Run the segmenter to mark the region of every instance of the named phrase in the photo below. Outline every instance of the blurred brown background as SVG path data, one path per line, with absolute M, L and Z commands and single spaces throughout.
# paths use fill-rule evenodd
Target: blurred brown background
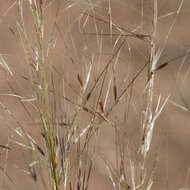
M 11 141 L 10 145 L 12 150 L 8 157 L 5 150 L 1 150 L 0 159 L 1 172 L 0 175 L 0 189 L 34 189 L 35 185 L 30 175 L 26 174 L 28 164 L 33 160 L 24 148 L 19 146 L 16 142 L 24 142 L 24 140 L 15 133 L 15 129 L 21 125 L 35 138 L 38 143 L 43 143 L 39 134 L 39 124 L 33 125 L 33 123 L 38 122 L 39 118 L 33 106 L 27 104 L 27 108 L 32 114 L 32 118 L 29 117 L 20 102 L 20 98 L 9 96 L 6 94 L 14 94 L 29 98 L 33 97 L 31 88 L 23 77 L 29 76 L 23 47 L 18 30 L 18 15 L 16 2 L 12 0 L 0 0 L 0 48 L 1 62 L 4 59 L 13 72 L 14 77 L 10 77 L 6 70 L 0 67 L 0 100 L 1 104 L 0 115 L 1 124 L 0 129 L 1 136 L 0 140 L 0 144 L 6 144 Z M 161 93 L 163 99 L 170 95 L 170 100 L 156 123 L 151 150 L 152 157 L 158 156 L 158 159 L 154 176 L 154 183 L 152 189 L 167 189 L 172 190 L 184 187 L 185 182 L 189 167 L 190 161 L 190 153 L 189 146 L 190 140 L 189 119 L 190 113 L 184 109 L 188 109 L 190 105 L 189 76 L 189 56 L 188 55 L 172 62 L 166 67 L 156 73 L 155 90 L 155 105 L 158 97 Z M 95 11 L 98 16 L 108 19 L 108 13 L 109 1 L 105 0 L 90 1 L 80 0 L 49 0 L 46 13 L 45 37 L 56 41 L 56 46 L 50 53 L 50 61 L 62 75 L 63 79 L 67 81 L 75 90 L 79 92 L 79 84 L 77 80 L 77 74 L 84 75 L 85 67 L 93 55 L 97 65 L 94 71 L 94 75 L 100 71 L 110 58 L 112 53 L 114 43 L 118 37 L 113 37 L 112 42 L 109 35 L 102 38 L 102 54 L 100 57 L 100 47 L 95 36 L 89 35 L 85 36 L 81 34 L 79 29 L 78 20 L 82 12 L 91 12 Z M 166 1 L 158 1 L 158 12 L 157 37 L 156 42 L 158 47 L 164 47 L 164 50 L 159 61 L 160 64 L 173 58 L 188 53 L 190 42 L 189 33 L 190 29 L 189 25 L 190 17 L 190 1 L 186 0 L 168 0 Z M 152 29 L 152 1 L 148 0 L 110 0 L 111 4 L 111 15 L 114 23 L 128 30 L 145 34 L 150 34 Z M 124 114 L 126 100 L 123 100 L 114 110 L 110 117 L 116 118 L 120 127 L 126 126 L 126 137 L 124 140 L 131 150 L 136 149 L 139 143 L 140 126 L 140 122 L 142 115 L 142 111 L 145 107 L 145 100 L 143 92 L 146 80 L 144 72 L 137 80 L 134 85 L 132 90 L 133 96 L 130 110 L 127 116 L 127 122 L 124 121 Z M 128 38 L 128 44 L 121 50 L 116 72 L 117 83 L 120 91 L 124 87 L 147 60 L 149 53 L 149 45 L 143 41 L 132 38 Z M 103 125 L 101 129 L 97 145 L 98 152 L 103 155 L 114 165 L 115 155 L 113 130 Z M 99 156 L 95 156 L 95 163 L 91 182 L 90 189 L 112 189 L 111 183 L 108 177 L 108 172 L 104 164 Z M 61 105 L 64 101 L 60 100 L 60 104 L 58 118 L 61 120 L 69 117 L 68 112 L 72 113 L 72 108 L 65 103 L 66 108 Z M 25 2 L 26 10 L 24 11 L 26 28 L 29 34 L 33 32 L 32 25 L 31 16 L 27 11 L 28 9 Z M 97 26 L 99 31 L 105 33 L 109 33 L 109 25 L 97 21 Z M 95 32 L 93 19 L 89 20 L 85 27 L 88 32 Z M 76 95 L 66 86 L 66 95 L 75 101 Z M 35 47 L 34 35 L 29 35 L 31 42 Z M 85 119 L 80 121 L 83 127 L 88 123 Z M 59 83 L 60 77 L 55 78 L 58 87 L 62 88 Z M 3 174 L 4 169 L 11 178 Z M 165 45 L 164 45 L 167 35 L 169 36 Z M 52 25 L 56 21 L 58 26 Z M 110 99 L 108 105 L 114 101 Z M 55 16 L 59 10 L 59 16 Z M 177 105 L 182 105 L 183 109 Z M 154 163 L 150 160 L 150 165 Z M 61 89 L 56 92 L 60 93 Z M 84 21 L 82 17 L 80 21 Z M 113 32 L 117 32 L 113 28 Z M 167 32 L 172 29 L 169 34 Z

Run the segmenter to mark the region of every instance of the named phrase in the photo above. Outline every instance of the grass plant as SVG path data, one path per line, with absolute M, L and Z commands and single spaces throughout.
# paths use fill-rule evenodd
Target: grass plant
M 184 4 L 183 0 L 179 1 L 174 11 L 169 12 L 160 16 L 159 0 L 146 1 L 142 0 L 133 2 L 121 0 L 117 2 L 110 0 L 103 1 L 79 0 L 17 0 L 11 2 L 2 17 L 1 22 L 6 22 L 7 14 L 16 9 L 16 18 L 15 27 L 9 27 L 9 32 L 20 42 L 18 65 L 10 66 L 1 53 L 0 64 L 4 78 L 8 85 L 8 92 L 1 92 L 0 96 L 12 99 L 17 103 L 14 110 L 9 103 L 0 100 L 1 114 L 8 131 L 7 142 L 0 145 L 2 158 L 1 169 L 2 182 L 1 189 L 26 189 L 26 185 L 34 189 L 74 190 L 103 189 L 100 184 L 95 183 L 99 166 L 104 174 L 102 178 L 110 182 L 109 189 L 117 190 L 130 189 L 157 189 L 154 180 L 160 160 L 163 145 L 161 141 L 164 137 L 161 127 L 157 123 L 168 104 L 172 105 L 181 110 L 188 112 L 188 107 L 171 100 L 172 93 L 161 95 L 158 89 L 162 84 L 155 83 L 158 75 L 176 62 L 181 62 L 178 72 L 178 76 L 189 54 L 189 50 L 161 61 Z M 160 22 L 172 15 L 172 19 L 165 36 L 159 42 L 158 38 Z M 164 189 L 170 189 L 169 182 L 167 151 L 164 166 Z M 185 183 L 180 190 L 188 188 L 189 169 L 187 173 Z M 126 15 L 126 21 L 120 21 L 122 14 Z M 127 13 L 122 11 L 121 6 L 126 6 Z M 25 184 L 17 179 L 26 178 Z M 14 165 L 14 158 L 21 161 Z M 183 81 L 188 79 L 188 71 L 186 77 Z M 20 178 L 16 178 L 19 172 Z M 20 157 L 15 155 L 24 155 Z M 156 139 L 159 135 L 160 139 Z

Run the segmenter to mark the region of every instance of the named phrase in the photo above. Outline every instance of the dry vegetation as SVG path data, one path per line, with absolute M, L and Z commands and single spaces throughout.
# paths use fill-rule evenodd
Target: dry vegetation
M 0 144 L 0 189 L 66 189 L 70 190 L 105 189 L 122 190 L 149 189 L 188 189 L 189 185 L 189 125 L 188 91 L 189 71 L 188 61 L 189 53 L 189 14 L 190 3 L 186 0 L 169 0 L 165 1 L 151 0 L 98 0 L 2 0 L 0 11 L 0 26 L 1 35 L 0 58 L 1 85 L 0 98 L 1 137 Z

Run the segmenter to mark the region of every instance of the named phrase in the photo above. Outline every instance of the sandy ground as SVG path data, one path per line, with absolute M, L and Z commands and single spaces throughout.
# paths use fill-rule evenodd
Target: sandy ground
M 26 109 L 22 105 L 19 98 L 8 96 L 4 94 L 14 93 L 23 97 L 32 97 L 32 91 L 31 87 L 23 77 L 29 77 L 28 72 L 17 23 L 18 19 L 17 8 L 14 0 L 0 0 L 0 54 L 12 70 L 14 77 L 11 77 L 7 71 L 1 67 L 0 70 L 0 101 L 1 105 L 0 114 L 0 134 L 1 132 L 0 144 L 6 144 L 13 140 L 10 144 L 12 151 L 8 154 L 8 158 L 5 150 L 0 150 L 0 164 L 1 168 L 0 177 L 0 189 L 34 189 L 36 185 L 27 173 L 28 169 L 28 164 L 32 162 L 33 158 L 33 154 L 25 148 L 19 146 L 16 142 L 26 143 L 25 139 L 15 132 L 16 128 L 23 127 L 40 144 L 42 144 L 42 138 L 40 135 L 39 118 L 33 106 L 26 104 Z M 189 167 L 190 153 L 189 149 L 190 137 L 190 128 L 189 112 L 178 107 L 174 104 L 179 104 L 187 108 L 190 104 L 189 97 L 189 58 L 187 56 L 172 62 L 166 67 L 156 73 L 154 97 L 156 101 L 160 94 L 163 99 L 169 96 L 170 100 L 156 123 L 149 161 L 148 162 L 150 166 L 148 176 L 151 171 L 155 161 L 156 167 L 153 179 L 154 183 L 152 189 L 166 189 L 170 190 L 183 188 L 184 186 Z M 90 9 L 85 0 L 61 1 L 55 0 L 47 9 L 45 30 L 46 29 L 46 38 L 52 34 L 57 37 L 56 48 L 50 52 L 50 61 L 61 74 L 55 77 L 55 84 L 58 94 L 62 92 L 62 87 L 59 82 L 64 79 L 79 93 L 80 86 L 77 80 L 77 74 L 84 76 L 85 65 L 90 61 L 90 57 L 95 56 L 95 61 L 97 65 L 94 70 L 95 76 L 111 57 L 113 43 L 117 38 L 113 36 L 112 43 L 109 36 L 102 39 L 103 44 L 102 49 L 103 55 L 99 57 L 99 48 L 97 44 L 97 40 L 95 36 L 84 36 L 79 33 L 77 21 L 81 12 L 84 12 Z M 184 1 L 178 15 L 176 13 L 182 1 L 178 0 L 169 0 L 165 1 L 158 1 L 158 14 L 157 37 L 156 39 L 157 47 L 162 47 L 164 43 L 169 30 L 173 26 L 160 59 L 159 64 L 169 60 L 174 57 L 182 55 L 189 51 L 190 38 L 189 40 L 190 1 Z M 140 126 L 140 118 L 145 105 L 144 96 L 143 92 L 145 83 L 145 71 L 137 80 L 134 85 L 132 91 L 133 96 L 131 106 L 125 123 L 123 113 L 126 108 L 127 100 L 123 100 L 113 111 L 109 118 L 116 118 L 117 125 L 124 128 L 126 135 L 123 140 L 129 147 L 131 151 L 136 150 L 139 143 Z M 127 29 L 148 34 L 151 30 L 151 22 L 152 8 L 149 1 L 144 1 L 143 14 L 141 10 L 141 4 L 139 0 L 118 0 L 111 0 L 113 22 Z M 129 37 L 128 44 L 120 51 L 119 63 L 116 70 L 117 83 L 119 87 L 119 91 L 125 87 L 135 73 L 141 68 L 149 54 L 147 43 Z M 101 127 L 100 133 L 97 145 L 97 156 L 93 159 L 95 160 L 90 189 L 112 189 L 111 183 L 108 177 L 108 173 L 102 160 L 100 155 L 103 155 L 115 167 L 114 130 L 110 128 L 104 123 Z M 68 112 L 72 114 L 73 108 L 61 99 L 55 99 L 59 102 L 57 115 L 60 120 L 64 118 L 69 118 Z M 91 7 L 93 7 L 101 17 L 107 17 L 108 7 L 108 1 L 93 1 Z M 25 11 L 26 28 L 28 33 L 32 32 L 31 16 Z M 110 28 L 104 23 L 97 22 L 98 30 L 108 33 Z M 76 95 L 67 85 L 65 94 L 75 101 Z M 83 117 L 82 112 L 80 123 L 83 126 L 87 126 L 88 116 Z M 86 27 L 89 32 L 94 32 L 95 28 L 92 20 L 90 25 Z M 60 2 L 60 15 L 56 18 L 57 3 Z M 55 18 L 59 27 L 59 32 L 57 32 L 57 28 L 52 24 Z M 35 47 L 34 36 L 30 35 L 30 40 Z M 113 97 L 109 100 L 108 105 L 113 103 Z M 31 116 L 27 114 L 25 109 L 30 110 Z M 7 177 L 2 174 L 6 168 Z M 72 7 L 65 10 L 70 4 Z M 68 22 L 74 21 L 72 25 Z M 6 159 L 7 165 L 4 164 Z

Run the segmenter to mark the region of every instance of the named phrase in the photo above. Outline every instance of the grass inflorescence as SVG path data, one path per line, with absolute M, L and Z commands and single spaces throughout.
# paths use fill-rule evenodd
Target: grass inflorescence
M 160 16 L 160 10 L 159 1 L 155 0 L 147 2 L 142 0 L 133 2 L 121 0 L 117 2 L 110 0 L 103 1 L 53 0 L 17 0 L 8 7 L 0 22 L 3 22 L 10 11 L 15 9 L 16 15 L 15 29 L 9 26 L 9 30 L 18 41 L 20 46 L 18 51 L 20 66 L 10 66 L 2 56 L 0 56 L 0 64 L 4 78 L 9 87 L 8 92 L 1 92 L 0 96 L 15 99 L 17 112 L 6 102 L 0 101 L 1 112 L 6 115 L 5 123 L 8 127 L 8 144 L 0 144 L 0 149 L 3 154 L 1 168 L 3 190 L 8 188 L 21 189 L 27 184 L 31 184 L 31 189 L 71 189 L 83 190 L 100 188 L 101 184 L 96 183 L 99 175 L 104 181 L 109 181 L 109 189 L 119 190 L 126 189 L 145 189 L 149 190 L 158 187 L 170 190 L 169 181 L 168 134 L 157 124 L 168 104 L 185 111 L 189 112 L 188 106 L 184 106 L 172 100 L 172 93 L 162 93 L 162 87 L 166 88 L 163 83 L 157 83 L 157 77 L 170 67 L 182 61 L 176 76 L 180 79 L 189 51 L 170 56 L 163 60 L 163 55 L 183 7 L 184 1 L 180 1 L 175 10 Z M 164 37 L 159 39 L 160 21 L 171 16 L 173 18 Z M 160 164 L 164 165 L 164 175 L 162 184 L 155 184 L 155 179 L 158 175 L 157 171 Z M 188 187 L 189 169 L 185 178 L 184 189 Z M 24 173 L 27 183 L 18 181 Z M 186 81 L 189 74 L 187 70 L 182 81 Z M 12 175 L 10 165 L 15 169 Z M 166 145 L 167 151 L 163 150 L 163 144 Z M 17 179 L 15 173 L 22 175 Z M 183 95 L 179 93 L 181 98 L 185 102 Z M 163 158 L 164 151 L 164 164 L 160 162 Z M 123 12 L 122 5 L 127 9 Z M 120 20 L 123 14 L 124 20 Z

